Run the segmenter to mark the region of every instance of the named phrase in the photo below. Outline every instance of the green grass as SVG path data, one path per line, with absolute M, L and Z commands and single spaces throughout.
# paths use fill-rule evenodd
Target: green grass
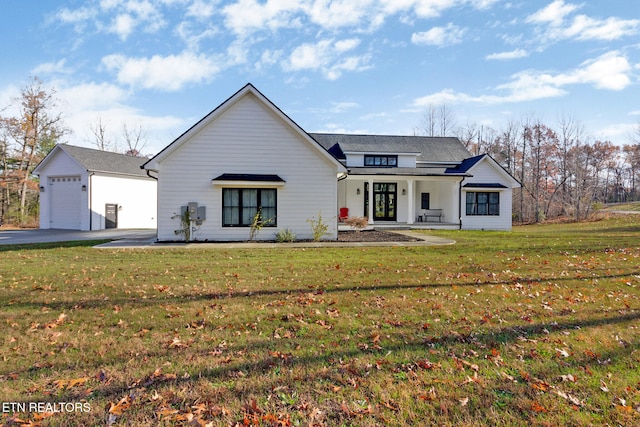
M 0 321 L 4 331 L 0 345 L 0 395 L 3 403 L 58 402 L 86 403 L 91 412 L 57 413 L 40 420 L 40 413 L 2 414 L 4 424 L 14 417 L 47 425 L 209 425 L 444 426 L 539 426 L 640 425 L 640 217 L 628 216 L 587 223 L 516 227 L 513 232 L 431 231 L 459 242 L 447 247 L 280 249 L 229 250 L 225 249 L 96 250 L 86 247 L 15 248 L 0 255 Z
M 620 211 L 633 211 L 640 212 L 640 202 L 629 202 L 631 203 L 627 203 L 613 204 L 608 206 L 605 210 L 605 211 L 609 210 Z

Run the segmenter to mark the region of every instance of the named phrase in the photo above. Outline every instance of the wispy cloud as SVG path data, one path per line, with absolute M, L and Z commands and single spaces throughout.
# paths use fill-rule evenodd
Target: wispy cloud
M 494 94 L 474 95 L 454 91 L 453 89 L 446 89 L 436 93 L 415 99 L 412 106 L 422 108 L 431 104 L 445 104 L 468 103 L 484 104 L 488 105 L 531 101 L 539 99 L 559 97 L 568 94 L 567 87 L 573 85 L 591 85 L 598 89 L 617 91 L 622 90 L 631 84 L 632 68 L 627 59 L 623 54 L 617 51 L 611 51 L 596 58 L 583 62 L 579 67 L 564 73 L 555 74 L 533 70 L 522 71 L 513 75 L 510 82 L 496 86 Z
M 49 74 L 69 74 L 73 72 L 72 68 L 67 66 L 66 59 L 61 59 L 55 62 L 48 62 L 40 64 L 31 70 L 31 74 L 38 76 Z
M 522 49 L 515 49 L 515 50 L 490 54 L 486 56 L 486 60 L 509 60 L 523 58 L 528 56 L 530 54 L 526 50 Z
M 572 15 L 583 6 L 567 3 L 563 0 L 555 0 L 547 6 L 528 16 L 524 21 L 529 24 L 540 25 L 539 31 L 541 40 L 550 41 L 573 39 L 582 41 L 597 40 L 603 40 L 610 41 L 637 34 L 640 30 L 640 19 L 623 19 L 615 17 L 611 17 L 604 19 L 596 19 L 583 14 Z
M 414 33 L 412 35 L 411 40 L 414 44 L 421 45 L 429 45 L 441 47 L 461 43 L 466 30 L 455 25 L 455 24 L 450 23 L 443 27 L 434 27 L 427 31 Z

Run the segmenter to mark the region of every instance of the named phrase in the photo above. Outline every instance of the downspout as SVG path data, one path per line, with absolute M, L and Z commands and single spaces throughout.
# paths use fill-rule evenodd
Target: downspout
M 89 200 L 89 230 L 93 232 L 92 223 L 93 214 L 92 203 L 92 177 L 95 173 L 89 173 L 88 178 L 89 179 L 87 192 Z
M 460 180 L 459 185 L 459 195 L 458 199 L 459 211 L 459 228 L 461 231 L 462 227 L 462 184 L 465 179 L 465 177 L 464 177 Z

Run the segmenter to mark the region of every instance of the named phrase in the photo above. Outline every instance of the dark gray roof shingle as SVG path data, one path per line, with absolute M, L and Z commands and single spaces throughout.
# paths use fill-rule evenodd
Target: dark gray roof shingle
M 337 158 L 341 160 L 345 159 L 344 152 L 379 153 L 397 154 L 402 153 L 418 153 L 417 162 L 458 162 L 470 157 L 470 154 L 458 138 L 452 137 L 397 136 L 381 135 L 328 134 L 322 133 L 309 133 L 310 136 Z
M 99 172 L 139 176 L 147 176 L 145 171 L 140 166 L 149 159 L 94 149 L 69 145 L 61 143 L 59 147 L 73 158 L 84 168 L 90 172 Z

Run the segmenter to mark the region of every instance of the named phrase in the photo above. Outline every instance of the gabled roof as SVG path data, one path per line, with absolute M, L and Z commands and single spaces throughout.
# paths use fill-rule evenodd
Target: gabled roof
M 98 172 L 112 174 L 147 177 L 145 171 L 141 169 L 141 165 L 145 163 L 148 159 L 111 152 L 65 144 L 57 144 L 54 148 L 42 161 L 35 169 L 34 173 L 39 174 L 41 169 L 45 166 L 54 155 L 60 151 L 64 152 L 69 156 L 84 169 L 89 172 Z
M 158 164 L 193 136 L 208 125 L 232 106 L 248 94 L 252 94 L 268 108 L 287 124 L 295 132 L 313 147 L 317 149 L 319 153 L 329 161 L 335 165 L 340 172 L 346 172 L 344 166 L 320 144 L 316 142 L 313 138 L 257 89 L 250 82 L 230 97 L 177 138 L 156 155 L 141 166 L 142 168 L 152 170 L 157 170 Z
M 520 182 L 516 179 L 494 159 L 487 154 L 480 155 L 465 159 L 457 167 L 445 169 L 447 174 L 454 174 L 469 173 L 476 165 L 482 161 L 486 161 L 490 163 L 494 169 L 504 176 L 511 184 L 511 188 L 517 188 L 521 186 Z M 502 184 L 490 183 L 482 183 L 481 186 L 485 188 L 498 188 Z M 479 184 L 478 182 L 473 184 L 466 184 L 467 187 L 471 187 Z
M 385 135 L 366 135 L 311 133 L 309 135 L 337 158 L 343 161 L 346 157 L 344 153 L 362 153 L 415 154 L 418 162 L 459 162 L 469 157 L 470 154 L 459 139 L 454 137 L 397 136 Z

